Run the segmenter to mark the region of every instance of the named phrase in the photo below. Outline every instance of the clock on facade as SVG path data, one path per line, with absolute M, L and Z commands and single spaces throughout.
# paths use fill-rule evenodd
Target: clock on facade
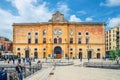
M 58 34 L 61 35 L 62 34 L 62 30 L 60 30 L 62 29 L 58 30 Z
M 57 33 L 57 30 L 54 30 L 54 35 L 58 34 Z

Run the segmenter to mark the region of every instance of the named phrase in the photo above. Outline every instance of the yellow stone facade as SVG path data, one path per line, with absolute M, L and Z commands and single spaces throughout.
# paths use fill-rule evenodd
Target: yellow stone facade
M 91 23 L 85 22 L 68 22 L 68 21 L 64 19 L 64 15 L 59 12 L 55 12 L 57 13 L 53 14 L 52 19 L 47 22 L 35 23 L 13 23 L 13 52 L 20 57 L 31 58 L 71 58 L 101 58 L 105 56 L 105 25 L 104 23 L 100 23 L 90 22 Z M 35 42 L 36 40 L 36 44 Z

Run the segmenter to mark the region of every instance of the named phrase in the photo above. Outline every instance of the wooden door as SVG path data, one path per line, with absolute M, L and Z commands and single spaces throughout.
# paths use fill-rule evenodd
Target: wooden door
M 61 54 L 56 54 L 56 58 L 59 59 L 61 58 Z

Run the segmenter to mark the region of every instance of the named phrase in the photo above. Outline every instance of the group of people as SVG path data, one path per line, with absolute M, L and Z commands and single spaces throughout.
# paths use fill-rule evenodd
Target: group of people
M 21 64 L 21 59 L 18 59 L 18 62 L 15 68 L 16 68 L 16 72 L 17 70 L 19 80 L 23 80 L 23 67 L 19 64 Z M 31 67 L 31 59 L 26 59 L 26 62 L 28 62 L 30 67 Z M 42 61 L 38 60 L 37 64 L 40 64 L 41 62 Z M 25 59 L 23 59 L 23 62 L 25 62 Z

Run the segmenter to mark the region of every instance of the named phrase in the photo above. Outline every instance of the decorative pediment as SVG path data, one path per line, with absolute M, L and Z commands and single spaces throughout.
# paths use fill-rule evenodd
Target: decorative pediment
M 52 15 L 52 19 L 49 20 L 49 22 L 68 22 L 68 21 L 64 19 L 64 15 L 62 14 L 58 11 L 56 13 Z

